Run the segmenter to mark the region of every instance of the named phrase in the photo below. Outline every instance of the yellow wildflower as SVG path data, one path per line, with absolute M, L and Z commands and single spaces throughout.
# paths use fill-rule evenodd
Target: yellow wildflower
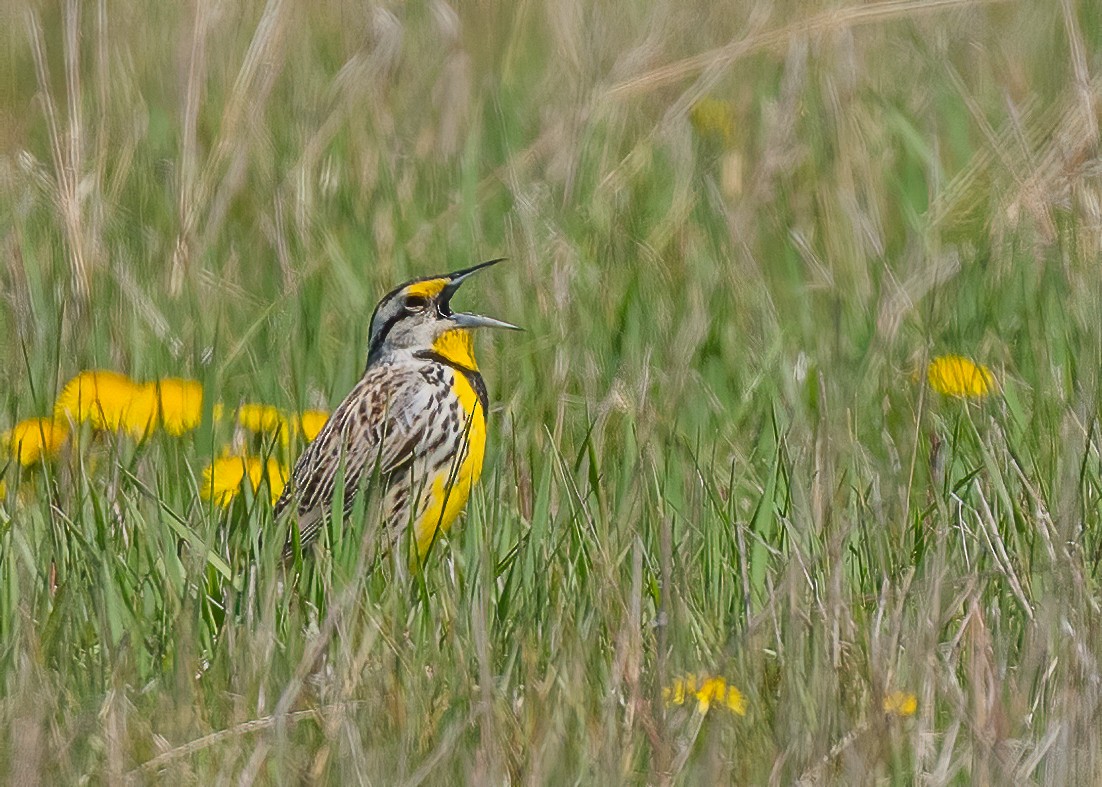
M 965 357 L 957 355 L 936 356 L 928 365 L 927 374 L 929 384 L 934 390 L 943 395 L 961 398 L 984 398 L 995 388 L 995 380 L 988 367 L 980 365 Z
M 699 714 L 706 714 L 715 702 L 742 717 L 746 712 L 745 696 L 733 685 L 729 685 L 723 677 L 715 677 L 697 676 L 691 673 L 681 677 L 675 678 L 671 686 L 664 688 L 662 694 L 664 702 L 671 705 L 682 705 L 691 697 L 695 697 Z
M 68 428 L 66 423 L 44 418 L 33 418 L 21 421 L 0 437 L 0 441 L 7 449 L 10 455 L 16 459 L 22 466 L 29 466 L 45 458 L 52 458 L 57 456 L 68 437 Z
M 175 378 L 165 378 L 154 384 L 157 393 L 159 421 L 169 435 L 180 436 L 198 427 L 202 418 L 203 389 L 200 383 L 194 380 Z
M 275 406 L 260 404 L 242 404 L 238 410 L 238 422 L 243 428 L 254 433 L 277 432 L 283 428 L 285 421 L 283 414 Z
M 229 504 L 239 491 L 242 480 L 246 473 L 246 458 L 238 456 L 226 456 L 216 460 L 203 470 L 203 481 L 200 492 L 203 498 L 207 500 L 213 500 L 217 505 L 225 507 Z
M 882 705 L 884 712 L 893 715 L 900 717 L 907 717 L 913 715 L 917 709 L 917 698 L 914 694 L 897 690 L 889 693 L 884 697 Z
M 83 371 L 67 383 L 55 403 L 55 417 L 76 422 L 88 422 L 95 428 L 101 430 L 124 430 L 138 437 L 145 437 L 157 422 L 157 394 L 155 386 L 138 384 L 124 375 L 104 370 Z
M 330 417 L 328 412 L 308 409 L 300 414 L 288 414 L 271 405 L 250 403 L 241 405 L 238 410 L 237 421 L 247 432 L 277 434 L 284 444 L 288 443 L 292 435 L 301 433 L 308 442 L 313 440 Z
M 726 146 L 731 144 L 734 135 L 735 115 L 732 105 L 728 102 L 713 98 L 707 97 L 698 101 L 692 108 L 690 112 L 690 122 L 695 131 L 702 139 L 716 141 Z
M 266 461 L 256 457 L 236 455 L 229 455 L 218 459 L 203 471 L 202 497 L 207 500 L 213 500 L 218 506 L 227 507 L 239 492 L 243 482 L 247 476 L 253 490 L 258 491 L 266 475 L 273 505 L 279 497 L 288 479 L 288 471 L 276 460 L 271 458 Z
M 251 403 L 240 405 L 237 412 L 237 420 L 241 427 L 250 432 L 257 434 L 276 434 L 284 445 L 289 443 L 291 435 L 295 428 L 294 420 L 288 417 L 283 411 L 271 405 Z
M 913 715 L 917 709 L 917 697 L 913 693 L 896 690 L 886 694 L 883 700 L 882 707 L 885 712 L 896 716 L 905 717 Z
M 314 410 L 306 410 L 299 416 L 299 426 L 304 437 L 307 442 L 313 441 L 328 420 L 329 416 L 329 412 Z
M 249 465 L 248 472 L 254 491 L 259 489 L 262 480 L 262 476 L 266 476 L 271 498 L 271 503 L 274 505 L 281 495 L 289 477 L 288 471 L 275 458 L 270 458 L 263 464 L 258 459 Z
M 125 416 L 123 426 L 127 432 L 136 438 L 143 438 L 149 435 L 158 424 L 158 397 L 156 384 L 136 384 L 136 396 L 132 400 Z

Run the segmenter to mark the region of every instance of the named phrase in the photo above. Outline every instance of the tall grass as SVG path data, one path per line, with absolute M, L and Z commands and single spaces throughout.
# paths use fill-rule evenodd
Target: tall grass
M 143 442 L 85 431 L 56 463 L 0 469 L 9 492 L 0 507 L 0 747 L 9 782 L 262 782 L 1091 783 L 1101 779 L 1099 561 L 1102 494 L 1099 424 L 1102 188 L 1097 163 L 1102 26 L 1092 4 L 906 0 L 867 5 L 514 3 L 448 4 L 27 2 L 2 9 L 0 73 L 0 427 L 49 410 L 62 382 L 84 368 L 110 368 L 144 379 L 186 375 L 202 381 L 209 402 L 267 401 L 285 408 L 332 406 L 361 374 L 371 307 L 395 282 L 506 254 L 512 261 L 464 287 L 463 302 L 527 327 L 525 335 L 481 336 L 480 357 L 493 398 L 487 471 L 461 522 L 417 572 L 393 555 L 371 561 L 372 517 L 333 524 L 321 549 L 285 569 L 279 561 L 266 491 L 244 495 L 225 511 L 201 499 L 199 473 L 231 438 L 224 424 Z M 999 389 L 983 401 L 948 399 L 924 385 L 927 361 L 950 352 L 990 365 Z M 722 676 L 745 695 L 747 714 L 670 703 L 662 692 L 684 674 Z M 884 710 L 892 691 L 915 694 L 913 716 Z

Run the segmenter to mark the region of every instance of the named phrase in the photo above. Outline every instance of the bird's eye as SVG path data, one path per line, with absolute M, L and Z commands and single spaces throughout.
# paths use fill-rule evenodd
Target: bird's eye
M 404 306 L 409 313 L 416 313 L 424 311 L 428 305 L 428 299 L 422 296 L 411 296 L 406 298 Z

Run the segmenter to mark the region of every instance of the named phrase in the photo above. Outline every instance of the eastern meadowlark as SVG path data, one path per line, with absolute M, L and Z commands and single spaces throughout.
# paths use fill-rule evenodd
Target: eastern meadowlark
M 461 284 L 473 273 L 502 261 L 497 259 L 449 274 L 410 281 L 391 291 L 379 302 L 371 318 L 368 357 L 364 375 L 334 411 L 326 424 L 297 460 L 293 473 L 274 509 L 277 519 L 291 505 L 297 513 L 299 542 L 303 547 L 314 541 L 326 520 L 339 478 L 344 482 L 344 513 L 351 513 L 357 494 L 367 485 L 376 482 L 387 536 L 392 539 L 406 527 L 412 525 L 418 554 L 422 559 L 439 532 L 444 530 L 458 517 L 482 471 L 486 437 L 487 391 L 473 352 L 472 329 L 486 327 L 520 330 L 517 326 L 485 316 L 452 312 L 450 301 Z M 294 552 L 294 530 L 283 551 L 285 558 Z

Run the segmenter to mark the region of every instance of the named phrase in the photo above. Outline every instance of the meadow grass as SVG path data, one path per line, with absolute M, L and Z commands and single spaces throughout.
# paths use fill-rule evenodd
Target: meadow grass
M 0 429 L 49 412 L 63 383 L 83 369 L 112 369 L 143 380 L 182 375 L 204 384 L 206 419 L 192 434 L 136 439 L 83 428 L 54 462 L 0 465 L 0 754 L 9 782 L 647 783 L 1092 783 L 1102 779 L 1099 570 L 1102 487 L 1099 389 L 1102 364 L 1102 181 L 1097 163 L 1102 24 L 1092 4 L 910 0 L 868 4 L 532 3 L 449 4 L 36 2 L 18 0 L 0 11 L 0 397 Z M 395 554 L 373 559 L 370 505 L 328 528 L 321 548 L 281 566 L 268 492 L 245 490 L 225 511 L 200 496 L 201 470 L 241 435 L 210 417 L 214 403 L 266 402 L 290 410 L 335 405 L 363 371 L 369 315 L 378 297 L 398 282 L 499 256 L 512 260 L 466 285 L 461 304 L 525 326 L 526 333 L 480 336 L 480 358 L 493 401 L 486 472 L 461 521 L 416 571 Z M 996 390 L 980 399 L 946 397 L 925 384 L 930 359 L 959 353 L 991 368 Z M 705 677 L 721 677 L 742 695 L 746 713 L 692 696 Z M 252 448 L 288 463 L 302 446 L 271 439 Z

